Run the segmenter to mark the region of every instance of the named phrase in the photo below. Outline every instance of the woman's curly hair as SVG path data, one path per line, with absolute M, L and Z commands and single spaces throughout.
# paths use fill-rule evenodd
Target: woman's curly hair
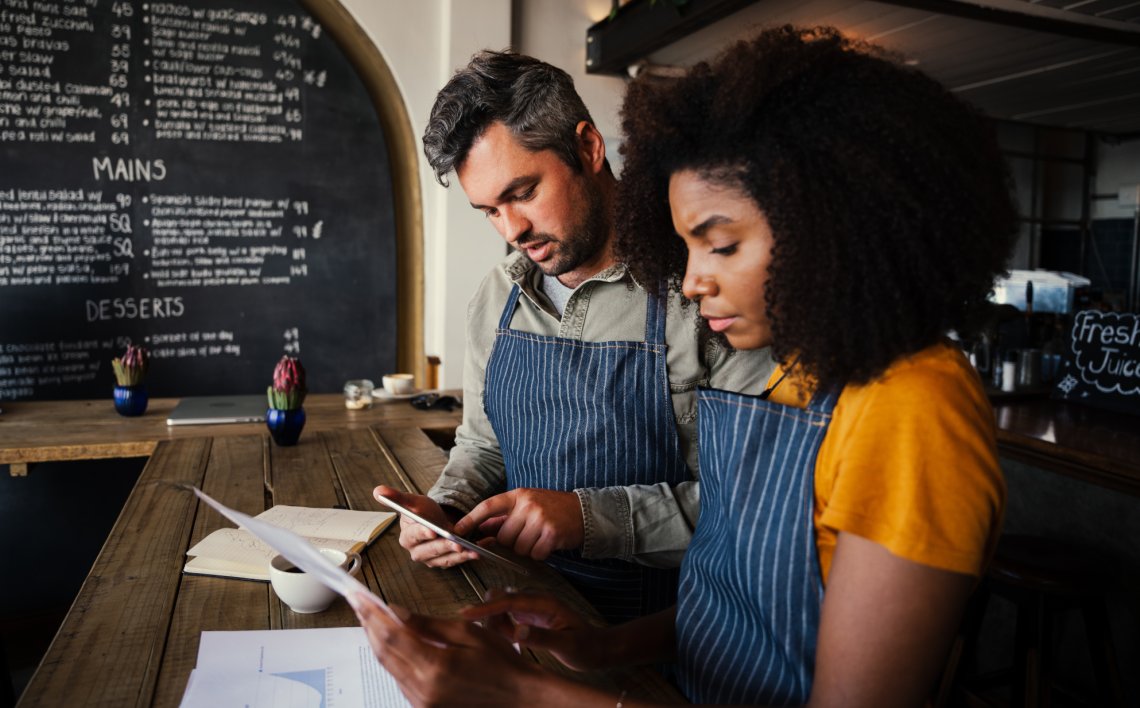
M 965 333 L 1005 265 L 1015 239 L 1016 217 L 1008 175 L 990 122 L 927 76 L 897 63 L 880 50 L 849 40 L 834 30 L 781 27 L 733 45 L 711 64 L 701 63 L 680 79 L 643 78 L 631 83 L 622 111 L 624 168 L 617 201 L 617 251 L 641 282 L 668 282 L 679 289 L 684 273 L 687 249 L 674 232 L 668 201 L 669 176 L 690 169 L 714 183 L 736 188 L 752 198 L 766 216 L 775 238 L 765 295 L 773 336 L 773 355 L 784 364 L 792 360 L 823 386 L 866 382 L 883 372 L 896 358 L 930 346 L 952 329 Z

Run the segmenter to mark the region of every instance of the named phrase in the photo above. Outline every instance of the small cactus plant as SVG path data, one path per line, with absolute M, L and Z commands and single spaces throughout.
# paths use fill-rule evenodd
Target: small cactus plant
M 268 401 L 270 408 L 282 410 L 292 410 L 301 408 L 307 392 L 305 370 L 299 359 L 285 355 L 276 365 L 273 376 L 273 384 L 267 388 Z
M 129 345 L 122 357 L 112 359 L 112 365 L 117 384 L 121 386 L 135 386 L 144 382 L 149 362 L 149 354 L 145 347 Z

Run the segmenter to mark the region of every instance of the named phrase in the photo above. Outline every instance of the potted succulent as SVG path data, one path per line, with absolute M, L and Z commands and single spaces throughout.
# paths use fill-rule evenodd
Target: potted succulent
M 145 412 L 148 402 L 148 397 L 144 381 L 149 361 L 149 353 L 145 348 L 129 345 L 121 357 L 111 360 L 116 380 L 113 397 L 115 410 L 122 416 L 140 416 Z
M 287 446 L 296 444 L 305 423 L 306 417 L 302 405 L 307 392 L 305 371 L 299 359 L 285 355 L 277 364 L 274 371 L 272 384 L 267 390 L 269 408 L 266 414 L 266 421 L 270 434 L 278 445 Z

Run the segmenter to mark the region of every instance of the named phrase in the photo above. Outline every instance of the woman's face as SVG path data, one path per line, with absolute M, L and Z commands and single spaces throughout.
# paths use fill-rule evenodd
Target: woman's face
M 705 318 L 712 330 L 723 334 L 736 349 L 756 349 L 771 345 L 771 332 L 764 295 L 774 240 L 766 218 L 751 198 L 738 189 L 709 181 L 693 171 L 686 170 L 672 174 L 669 187 L 669 198 L 674 228 L 687 245 L 688 257 L 683 286 L 684 295 L 699 302 L 701 316 Z

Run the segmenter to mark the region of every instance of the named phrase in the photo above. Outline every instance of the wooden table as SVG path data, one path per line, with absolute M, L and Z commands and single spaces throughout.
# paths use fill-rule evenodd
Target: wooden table
M 37 462 L 150 456 L 161 441 L 191 438 L 251 435 L 265 432 L 264 423 L 212 425 L 166 426 L 165 419 L 180 399 L 174 398 L 151 399 L 145 415 L 137 417 L 118 416 L 109 397 L 104 400 L 37 402 L 5 402 L 0 417 L 0 464 L 10 464 L 13 477 L 26 475 L 29 464 Z M 365 428 L 375 425 L 413 422 L 441 439 L 453 438 L 453 432 L 459 420 L 459 411 L 418 411 L 405 402 L 379 403 L 366 410 L 347 410 L 340 394 L 316 394 L 307 397 L 304 405 L 307 415 L 306 431 Z
M 19 702 L 19 706 L 173 706 L 179 703 L 196 660 L 200 631 L 355 626 L 355 616 L 343 599 L 317 615 L 296 615 L 278 601 L 268 584 L 181 574 L 186 550 L 211 531 L 230 524 L 191 495 L 163 483 L 176 482 L 196 485 L 225 504 L 253 516 L 274 504 L 377 509 L 370 490 L 379 482 L 413 491 L 424 491 L 438 475 L 447 458 L 425 430 L 437 436 L 456 426 L 458 413 L 415 411 L 406 405 L 386 404 L 367 411 L 347 411 L 318 396 L 305 406 L 310 419 L 298 445 L 284 448 L 272 444 L 263 426 L 203 426 L 169 431 L 146 420 L 121 419 L 110 410 L 110 402 L 6 405 L 0 429 L 0 461 L 54 459 L 60 454 L 106 456 L 117 450 L 149 455 L 149 460 L 65 621 Z M 449 616 L 462 606 L 476 603 L 487 588 L 509 586 L 551 590 L 596 617 L 579 595 L 544 565 L 527 561 L 532 573 L 527 577 L 482 561 L 454 569 L 435 570 L 410 562 L 393 526 L 365 551 L 362 580 L 386 600 L 425 614 Z M 581 679 L 610 691 L 672 702 L 681 698 L 662 678 L 645 668 L 576 675 Z M 56 430 L 62 422 L 81 419 L 86 412 L 94 416 L 82 434 Z M 23 445 L 15 444 L 13 431 L 27 425 L 26 419 L 40 421 Z M 164 422 L 169 402 L 155 401 L 147 415 Z M 550 657 L 532 655 L 535 660 L 559 671 Z M 61 418 L 45 415 L 50 406 Z

